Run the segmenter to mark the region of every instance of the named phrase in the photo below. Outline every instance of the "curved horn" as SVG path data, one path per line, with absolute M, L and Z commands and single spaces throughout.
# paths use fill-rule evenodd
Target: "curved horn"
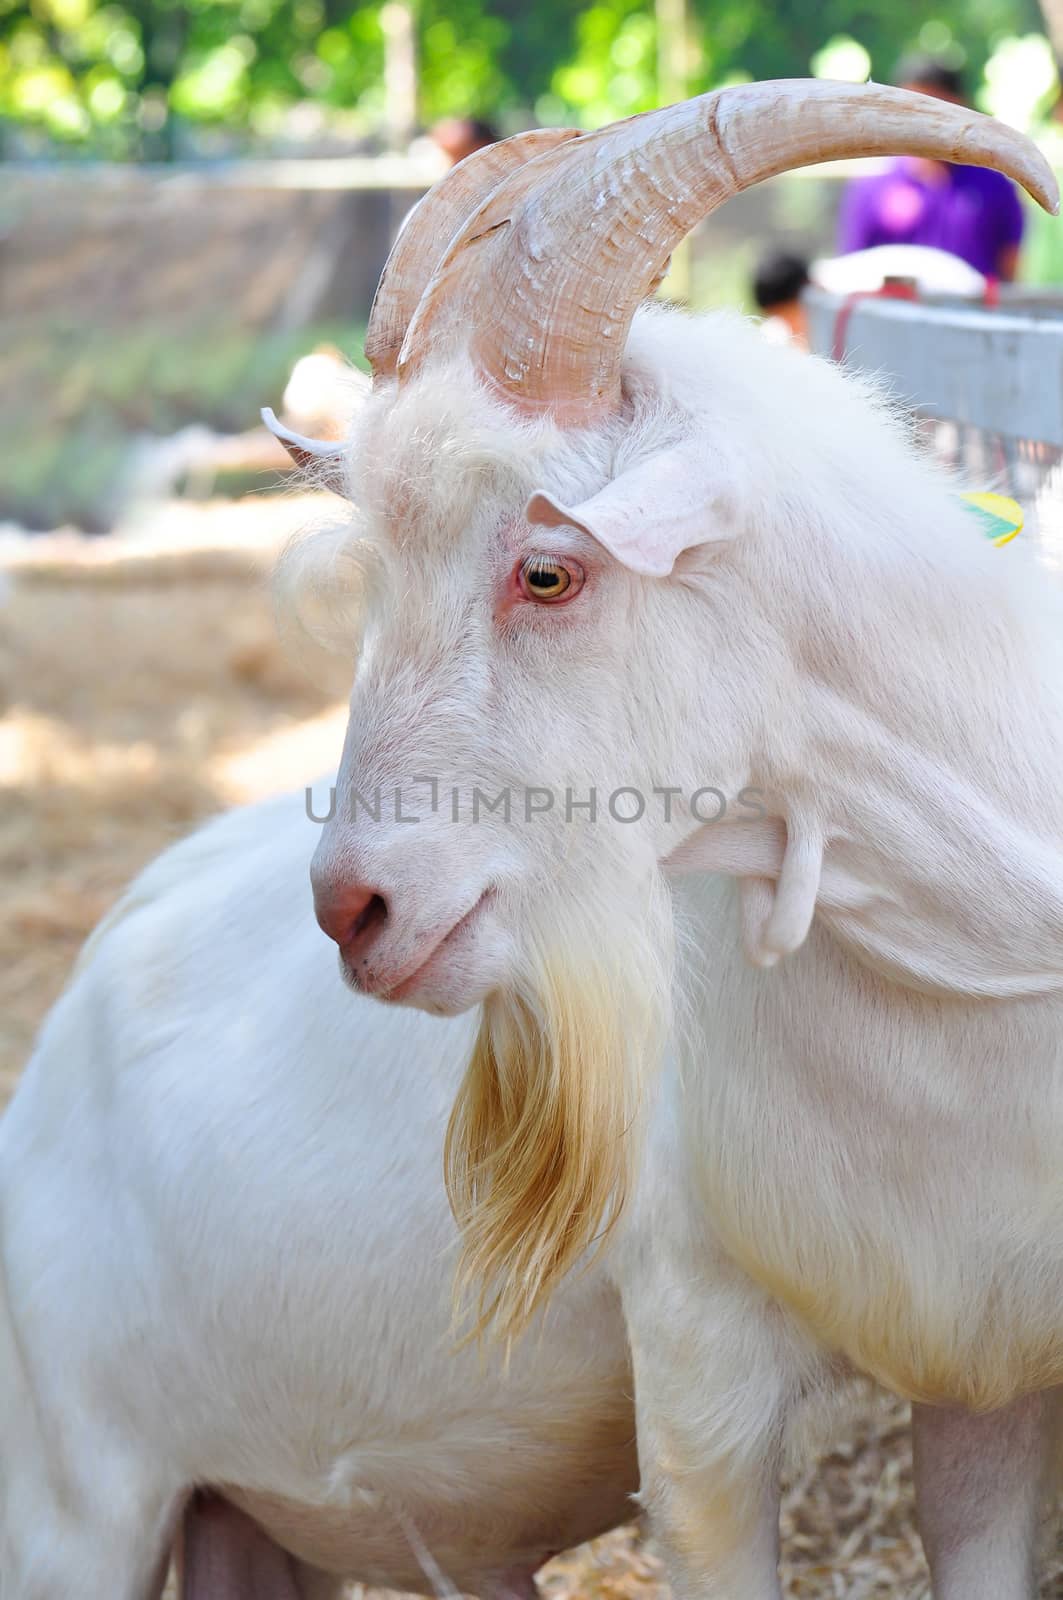
M 621 361 L 633 314 L 667 257 L 692 228 L 727 198 L 774 174 L 825 160 L 905 152 L 941 160 L 996 167 L 1018 181 L 1048 210 L 1058 210 L 1057 184 L 1045 158 L 1026 137 L 986 116 L 928 96 L 877 85 L 795 80 L 735 86 L 615 124 L 555 157 L 547 156 L 502 183 L 467 222 L 437 267 L 408 330 L 399 365 L 399 379 L 420 369 L 441 325 L 451 332 L 450 317 L 476 318 L 471 350 L 481 371 L 514 402 L 528 409 L 550 408 L 560 421 L 580 422 L 619 402 Z M 530 184 L 539 169 L 550 181 Z
M 290 429 L 280 422 L 271 407 L 262 407 L 259 413 L 265 426 L 284 447 L 298 469 L 311 475 L 321 486 L 341 495 L 347 494 L 344 463 L 345 449 L 343 442 L 314 440 Z
M 534 129 L 470 154 L 435 184 L 410 213 L 386 261 L 371 308 L 365 342 L 365 352 L 376 383 L 394 375 L 399 351 L 409 322 L 438 261 L 457 230 L 501 182 L 523 164 L 579 135 L 576 129 Z

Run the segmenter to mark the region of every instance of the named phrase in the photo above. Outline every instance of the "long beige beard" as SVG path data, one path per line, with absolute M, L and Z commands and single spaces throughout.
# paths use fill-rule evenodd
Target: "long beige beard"
M 667 1019 L 671 969 L 671 914 L 664 888 L 655 881 L 635 898 L 635 915 L 591 928 L 577 912 L 564 940 L 555 931 L 540 955 L 533 950 L 526 989 L 496 994 L 486 1002 L 479 1035 L 447 1129 L 444 1171 L 451 1205 L 462 1232 L 462 1251 L 457 1278 L 458 1303 L 472 1290 L 473 1336 L 488 1329 L 508 1343 L 518 1336 L 576 1261 L 608 1235 L 625 1207 L 637 1161 L 644 1086 L 659 1060 Z

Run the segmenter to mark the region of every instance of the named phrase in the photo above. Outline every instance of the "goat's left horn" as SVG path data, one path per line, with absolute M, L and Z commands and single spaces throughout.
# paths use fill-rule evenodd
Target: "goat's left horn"
M 1047 210 L 1058 210 L 1058 188 L 1047 161 L 1027 138 L 989 117 L 928 96 L 878 85 L 794 80 L 735 86 L 621 122 L 538 164 L 546 181 L 529 186 L 534 167 L 505 180 L 466 223 L 439 264 L 410 326 L 400 361 L 400 377 L 419 366 L 444 325 L 450 341 L 463 337 L 460 323 L 474 326 L 470 350 L 484 375 L 520 407 L 550 409 L 559 421 L 577 423 L 619 403 L 621 362 L 632 317 L 669 255 L 693 227 L 726 199 L 767 177 L 824 160 L 900 153 L 998 168 L 1023 185 Z
M 460 227 L 501 182 L 517 168 L 579 135 L 579 129 L 533 129 L 470 154 L 435 184 L 409 214 L 385 263 L 370 312 L 365 342 L 365 352 L 376 384 L 393 376 L 406 329 L 425 288 L 445 250 Z
M 264 407 L 260 414 L 264 425 L 284 447 L 297 467 L 311 475 L 318 484 L 342 495 L 346 495 L 346 480 L 344 468 L 345 449 L 342 442 L 315 440 L 291 430 L 281 423 L 271 408 Z

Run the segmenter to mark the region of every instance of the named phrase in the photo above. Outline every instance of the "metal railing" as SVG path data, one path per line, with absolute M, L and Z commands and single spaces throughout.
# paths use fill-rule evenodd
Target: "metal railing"
M 993 305 L 932 295 L 908 297 L 842 296 L 813 288 L 806 293 L 812 349 L 852 367 L 880 374 L 913 414 L 919 435 L 939 459 L 974 488 L 992 489 L 1016 498 L 1027 512 L 1027 525 L 1053 566 L 1063 569 L 1063 297 L 1002 286 Z

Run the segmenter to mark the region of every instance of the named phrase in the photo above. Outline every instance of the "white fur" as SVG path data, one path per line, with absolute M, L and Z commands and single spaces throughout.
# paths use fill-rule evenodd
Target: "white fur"
M 1063 1379 L 1062 1019 L 1063 863 L 1061 604 L 1026 551 L 993 549 L 881 400 L 823 363 L 766 345 L 740 320 L 642 314 L 628 348 L 625 415 L 580 434 L 513 418 L 462 363 L 366 402 L 348 457 L 351 518 L 291 560 L 291 580 L 355 572 L 364 631 L 333 821 L 322 831 L 313 874 L 323 916 L 377 892 L 388 915 L 348 957 L 353 986 L 458 1014 L 500 989 L 528 990 L 547 953 L 562 971 L 654 936 L 643 982 L 659 989 L 675 921 L 672 1047 L 643 1071 L 638 1189 L 604 1262 L 620 1290 L 635 1371 L 642 1484 L 682 1595 L 775 1595 L 773 1475 L 795 1398 L 854 1365 L 920 1402 L 993 1408 Z M 18 1600 L 46 1593 L 47 1551 L 27 1533 L 59 1462 L 139 1526 L 157 1529 L 193 1478 L 354 1510 L 361 1489 L 403 1496 L 432 1527 L 445 1482 L 466 1486 L 489 1461 L 489 1521 L 529 1492 L 506 1423 L 522 1415 L 505 1383 L 443 1344 L 451 1239 L 436 1180 L 437 1140 L 474 1028 L 360 1007 L 341 991 L 297 888 L 308 825 L 270 807 L 215 830 L 145 879 L 143 908 L 118 917 L 49 1024 L 0 1145 L 7 1302 L 26 1381 L 8 1386 L 34 1444 L 10 1471 L 4 1537 L 21 1539 Z M 645 495 L 655 453 L 694 451 L 707 530 L 664 577 L 641 577 L 578 528 L 532 528 L 523 513 L 532 493 L 580 506 L 633 470 Z M 622 1359 L 600 1276 L 565 1287 L 549 1344 L 520 1346 L 532 1411 L 558 1390 L 587 1420 L 616 1388 Z M 545 786 L 607 796 L 620 787 L 760 791 L 765 817 L 700 828 L 684 800 L 631 822 L 583 813 L 471 817 L 474 790 Z M 573 602 L 549 608 L 517 597 L 512 576 L 529 554 L 580 563 L 587 581 Z M 983 1462 L 1026 1474 L 1036 1457 L 1022 1428 L 1002 1425 L 977 1439 Z M 971 1586 L 972 1561 L 951 1563 L 968 1600 L 1018 1600 L 1021 1560 Z M 350 809 L 378 789 L 418 808 L 417 825 Z M 989 1508 L 1008 1539 L 1026 1539 L 1029 1496 Z M 972 1537 L 974 1511 L 963 1499 L 944 1508 L 950 1552 Z M 664 914 L 660 879 L 680 864 L 724 874 L 677 886 Z M 618 990 L 608 1002 L 642 1015 L 646 996 Z M 481 1581 L 443 1539 L 460 1584 Z M 441 787 L 435 812 L 414 780 L 428 775 Z M 418 1440 L 397 1463 L 391 1438 Z
M 310 916 L 307 862 L 317 833 L 297 796 L 231 815 L 161 857 L 112 914 L 48 1022 L 0 1130 L 4 1308 L 0 1326 L 0 1591 L 5 1600 L 57 1600 L 62 1594 L 142 1600 L 192 1485 L 220 1486 L 306 1562 L 383 1586 L 431 1590 L 437 1568 L 462 1592 L 507 1592 L 554 1550 L 590 1536 L 629 1514 L 635 1474 L 627 1356 L 616 1297 L 598 1271 L 574 1282 L 506 1369 L 498 1353 L 455 1352 L 450 1299 L 456 1239 L 442 1184 L 442 1133 L 474 1028 L 470 1017 L 444 1023 L 351 997 L 336 976 L 334 954 Z M 242 1600 L 265 1600 L 265 1589 L 231 1591 Z
M 351 956 L 352 983 L 383 994 L 420 952 L 436 951 L 404 998 L 434 1010 L 455 1010 L 529 977 L 528 928 L 558 927 L 559 948 L 571 951 L 574 907 L 601 944 L 630 937 L 649 860 L 737 876 L 741 901 L 720 878 L 676 895 L 681 950 L 671 996 L 685 1025 L 677 1064 L 644 1089 L 672 1134 L 641 1161 L 642 1187 L 610 1264 L 623 1292 L 636 1369 L 644 1485 L 684 1592 L 767 1594 L 770 1547 L 756 1530 L 792 1398 L 841 1360 L 919 1401 L 992 1409 L 1063 1378 L 1063 1048 L 1063 799 L 1054 780 L 1063 756 L 1063 606 L 1028 548 L 988 545 L 947 477 L 915 452 L 899 419 L 876 393 L 820 361 L 764 345 L 740 320 L 640 314 L 625 369 L 628 413 L 600 428 L 570 434 L 507 414 L 460 364 L 368 405 L 352 450 L 353 536 L 383 573 L 354 690 L 340 795 L 433 772 L 467 804 L 472 786 L 679 787 L 761 792 L 767 816 L 713 832 L 680 803 L 629 825 L 561 816 L 460 828 L 436 814 L 414 829 L 339 814 L 326 830 L 314 865 L 319 902 L 346 884 L 372 885 L 392 907 L 387 924 Z M 660 516 L 686 530 L 693 510 L 676 499 L 676 450 L 691 458 L 691 495 L 706 524 L 664 578 L 631 553 L 652 513 L 653 456 L 662 458 Z M 570 606 L 505 605 L 511 574 L 527 554 L 579 561 L 587 583 Z M 452 941 L 437 942 L 486 885 L 491 897 Z M 630 525 L 617 531 L 626 472 L 637 486 Z M 593 539 L 595 508 L 608 502 L 607 551 Z M 657 559 L 663 543 L 656 525 L 641 540 Z M 556 510 L 581 507 L 573 527 Z

